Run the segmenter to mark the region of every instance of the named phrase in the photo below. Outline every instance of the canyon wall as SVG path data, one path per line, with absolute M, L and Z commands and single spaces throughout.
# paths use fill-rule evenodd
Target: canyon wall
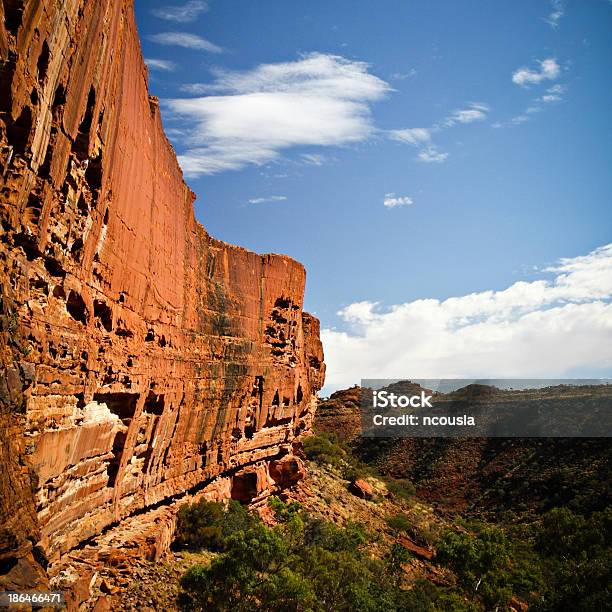
M 2 290 L 0 349 L 0 578 L 7 587 L 46 584 L 45 567 L 111 526 L 194 492 L 251 502 L 301 477 L 301 462 L 292 453 L 294 438 L 310 426 L 325 370 L 317 320 L 302 311 L 305 271 L 299 263 L 280 255 L 258 255 L 211 238 L 193 216 L 193 194 L 184 182 L 174 152 L 163 131 L 157 101 L 149 94 L 131 0 L 4 0 L 0 5 L 0 283 Z

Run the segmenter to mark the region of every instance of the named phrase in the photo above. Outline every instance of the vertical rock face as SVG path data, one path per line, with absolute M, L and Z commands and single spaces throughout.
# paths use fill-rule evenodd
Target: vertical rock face
M 0 283 L 2 290 L 0 349 L 0 579 L 7 585 L 45 583 L 42 567 L 114 523 L 190 490 L 215 490 L 248 501 L 301 478 L 301 464 L 291 453 L 293 438 L 311 425 L 315 393 L 323 383 L 324 367 L 317 320 L 302 311 L 305 272 L 303 266 L 284 256 L 255 254 L 211 238 L 193 217 L 193 195 L 183 181 L 173 150 L 163 133 L 157 101 L 150 96 L 130 0 L 4 0 L 0 5 Z

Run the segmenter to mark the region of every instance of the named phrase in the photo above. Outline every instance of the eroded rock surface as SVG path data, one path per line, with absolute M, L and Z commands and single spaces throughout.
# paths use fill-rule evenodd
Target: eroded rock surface
M 293 439 L 311 426 L 316 392 L 323 384 L 324 368 L 318 321 L 302 311 L 305 271 L 299 263 L 280 255 L 261 256 L 213 239 L 193 217 L 193 194 L 185 184 L 173 150 L 163 132 L 157 101 L 149 94 L 131 0 L 4 0 L 0 5 L 0 282 L 2 289 L 0 348 L 0 579 L 7 586 L 46 584 L 45 565 L 49 561 L 51 576 L 70 551 L 114 525 L 136 518 L 147 509 L 156 512 L 195 492 L 221 498 L 233 495 L 246 502 L 302 478 L 303 464 L 292 454 Z

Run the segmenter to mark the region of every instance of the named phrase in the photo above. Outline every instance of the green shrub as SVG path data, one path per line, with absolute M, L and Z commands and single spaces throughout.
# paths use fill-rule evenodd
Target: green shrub
M 376 471 L 366 464 L 349 454 L 343 465 L 341 472 L 342 477 L 346 480 L 352 481 L 365 478 L 369 476 L 377 476 Z
M 390 528 L 397 532 L 408 532 L 412 526 L 412 522 L 408 516 L 404 514 L 396 514 L 398 515 L 390 516 L 386 517 L 386 521 Z
M 409 500 L 416 495 L 416 490 L 412 482 L 406 479 L 385 478 L 385 483 L 389 492 L 396 498 Z
M 347 459 L 347 452 L 341 447 L 335 434 L 329 433 L 323 433 L 306 437 L 303 441 L 303 446 L 305 454 L 311 460 L 321 464 L 339 465 L 341 461 Z
M 323 432 L 323 433 L 307 437 L 303 441 L 303 446 L 307 458 L 321 465 L 330 465 L 338 468 L 341 476 L 346 480 L 353 480 L 366 477 L 375 473 L 372 468 L 358 459 L 350 452 L 350 448 L 339 442 L 337 436 L 332 433 Z
M 302 512 L 302 505 L 298 502 L 293 501 L 288 504 L 284 502 L 276 496 L 270 496 L 267 503 L 269 507 L 273 510 L 276 519 L 282 522 L 287 522 Z
M 208 548 L 215 550 L 220 549 L 222 542 L 222 530 L 220 522 L 224 515 L 224 506 L 219 503 L 202 500 L 192 504 L 182 506 L 178 513 L 177 526 L 174 543 L 177 548 L 199 549 Z
M 187 504 L 181 507 L 178 514 L 177 526 L 173 548 L 197 550 L 205 548 L 215 551 L 225 550 L 226 541 L 228 537 L 237 531 L 246 529 L 252 524 L 254 519 L 241 504 L 233 500 L 229 502 L 227 509 L 220 503 L 201 500 L 192 504 Z

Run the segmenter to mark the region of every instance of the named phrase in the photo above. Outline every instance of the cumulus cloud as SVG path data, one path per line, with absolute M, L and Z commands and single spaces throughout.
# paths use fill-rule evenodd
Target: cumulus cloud
M 170 72 L 174 71 L 177 67 L 175 63 L 169 60 L 158 59 L 150 58 L 146 58 L 145 63 L 150 70 L 157 70 Z
M 161 19 L 178 23 L 186 23 L 194 21 L 198 18 L 200 14 L 208 10 L 208 3 L 202 0 L 191 0 L 182 5 L 172 6 L 166 6 L 154 9 L 150 13 Z
M 388 208 L 394 208 L 402 206 L 411 205 L 413 202 L 412 198 L 408 196 L 398 196 L 394 193 L 386 193 L 383 201 L 383 205 Z
M 249 198 L 248 203 L 253 204 L 258 204 L 275 202 L 286 201 L 288 197 L 280 195 L 272 195 L 274 196 L 261 197 L 250 199 Z
M 426 163 L 443 163 L 448 158 L 449 154 L 445 152 L 442 152 L 432 146 L 420 151 L 417 158 L 420 161 Z
M 485 291 L 441 300 L 421 299 L 384 308 L 378 302 L 362 301 L 350 305 L 338 312 L 349 330 L 324 329 L 321 333 L 326 355 L 328 388 L 334 389 L 358 383 L 361 378 L 464 378 L 514 377 L 519 378 L 572 377 L 577 372 L 591 376 L 609 375 L 612 368 L 612 243 L 583 256 L 564 259 L 540 272 L 541 278 L 529 282 L 519 281 L 502 291 Z
M 387 83 L 369 72 L 368 64 L 334 55 L 312 53 L 292 62 L 261 65 L 247 72 L 216 71 L 214 83 L 193 85 L 194 91 L 208 96 L 164 100 L 170 118 L 193 126 L 192 133 L 185 143 L 187 148 L 178 158 L 187 176 L 196 176 L 241 168 L 250 164 L 263 164 L 277 159 L 283 150 L 297 146 L 339 146 L 362 141 L 374 133 L 369 104 L 382 98 L 390 89 Z
M 512 76 L 512 81 L 516 84 L 525 87 L 538 84 L 545 80 L 555 80 L 561 75 L 561 69 L 555 58 L 548 58 L 537 62 L 539 63 L 539 69 L 533 70 L 526 67 L 522 67 L 514 72 Z
M 207 40 L 200 36 L 194 34 L 181 32 L 163 32 L 157 34 L 149 35 L 147 39 L 159 44 L 169 46 L 177 46 L 194 50 L 200 50 L 215 53 L 222 53 L 223 49 L 217 45 Z

